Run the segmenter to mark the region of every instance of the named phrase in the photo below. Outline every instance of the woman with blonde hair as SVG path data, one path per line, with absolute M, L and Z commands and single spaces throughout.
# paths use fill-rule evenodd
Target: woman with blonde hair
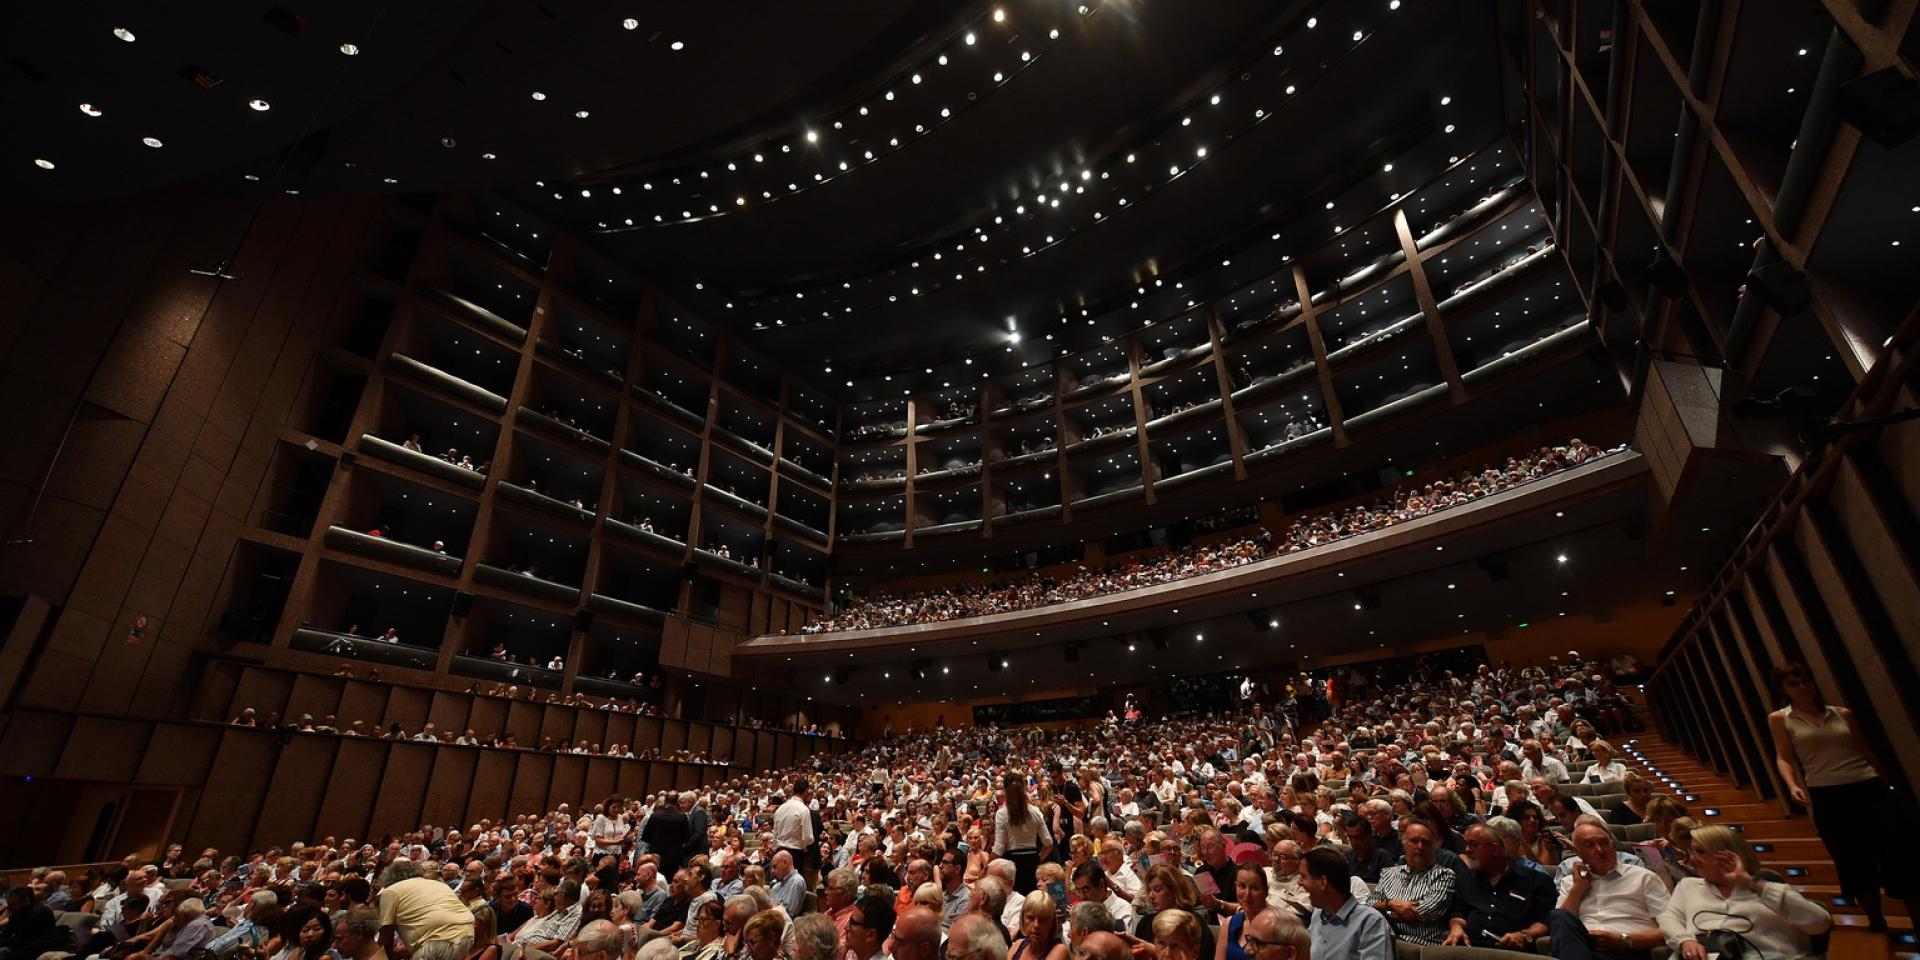
M 474 920 L 474 932 L 472 946 L 465 960 L 499 960 L 501 949 L 497 942 L 498 934 L 498 926 L 497 915 L 491 907 L 483 904 L 472 908 L 471 912 Z
M 1629 772 L 1625 764 L 1617 759 L 1617 752 L 1608 741 L 1601 739 L 1593 739 L 1586 745 L 1593 758 L 1593 762 L 1581 776 L 1580 782 L 1592 784 L 1622 782 Z
M 1649 805 L 1654 796 L 1652 781 L 1637 771 L 1627 770 L 1620 782 L 1626 795 L 1625 802 L 1609 811 L 1607 817 L 1609 825 L 1630 826 L 1647 822 Z
M 1067 960 L 1068 950 L 1058 918 L 1056 905 L 1050 894 L 1041 889 L 1027 894 L 1023 902 L 1019 933 L 1008 954 L 1008 960 Z
M 1671 821 L 1668 827 L 1656 841 L 1660 851 L 1660 861 L 1654 869 L 1671 891 L 1680 881 L 1700 875 L 1691 867 L 1692 851 L 1692 831 L 1704 825 L 1690 817 L 1682 816 Z
M 1183 909 L 1171 909 L 1155 913 L 1150 925 L 1151 941 L 1158 950 L 1161 960 L 1200 960 L 1204 927 L 1193 913 Z
M 1700 875 L 1679 881 L 1658 921 L 1670 947 L 1684 960 L 1705 960 L 1713 953 L 1743 957 L 1752 949 L 1764 960 L 1790 960 L 1810 954 L 1812 937 L 1831 928 L 1831 917 L 1824 908 L 1806 899 L 1789 883 L 1757 879 L 1758 861 L 1743 839 L 1727 826 L 1697 826 L 1691 833 L 1692 847 L 1691 864 Z

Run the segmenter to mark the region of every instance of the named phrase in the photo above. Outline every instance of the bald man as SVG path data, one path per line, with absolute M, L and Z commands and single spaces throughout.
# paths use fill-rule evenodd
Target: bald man
M 898 917 L 893 928 L 893 960 L 940 960 L 941 922 L 939 914 L 925 907 L 915 906 Z
M 1079 956 L 1084 960 L 1129 960 L 1130 952 L 1126 941 L 1114 933 L 1103 931 L 1097 931 L 1087 935 L 1082 942 Z M 1259 916 L 1271 916 L 1273 911 L 1265 911 Z
M 1310 936 L 1307 928 L 1288 912 L 1276 910 L 1265 910 L 1255 916 L 1249 923 L 1250 929 L 1246 938 L 1252 960 L 1311 960 Z
M 781 849 L 774 854 L 770 863 L 769 876 L 769 892 L 773 900 L 787 911 L 789 917 L 801 916 L 806 888 L 804 877 L 800 873 L 789 850 Z

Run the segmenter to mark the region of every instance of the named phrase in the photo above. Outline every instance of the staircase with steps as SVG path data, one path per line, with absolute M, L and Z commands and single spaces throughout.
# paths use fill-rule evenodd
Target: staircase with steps
M 1827 907 L 1835 919 L 1828 954 L 1834 960 L 1874 960 L 1894 956 L 1907 960 L 1920 960 L 1920 947 L 1916 947 L 1914 918 L 1907 916 L 1900 900 L 1886 900 L 1890 931 L 1887 935 L 1868 932 L 1865 914 L 1841 895 L 1834 866 L 1809 817 L 1788 814 L 1786 804 L 1762 799 L 1755 790 L 1739 786 L 1655 732 L 1647 731 L 1626 740 L 1627 762 L 1686 800 L 1692 816 L 1704 822 L 1725 824 L 1742 833 L 1764 866 L 1782 873 L 1803 895 Z

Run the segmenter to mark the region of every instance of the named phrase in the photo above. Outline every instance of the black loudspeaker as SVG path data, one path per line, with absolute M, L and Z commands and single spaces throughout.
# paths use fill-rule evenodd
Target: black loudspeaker
M 1163 628 L 1154 628 L 1147 631 L 1153 650 L 1167 650 L 1169 646 L 1168 632 Z
M 1070 642 L 1063 647 L 1063 657 L 1066 662 L 1073 663 L 1077 663 L 1079 659 L 1079 649 L 1077 644 Z
M 1629 303 L 1628 295 L 1624 286 L 1616 281 L 1609 281 L 1600 285 L 1596 291 L 1596 298 L 1612 312 L 1624 312 L 1628 309 Z
M 1890 66 L 1873 73 L 1864 75 L 1842 85 L 1836 95 L 1835 110 L 1840 118 L 1886 149 L 1891 150 L 1901 146 L 1920 132 L 1920 82 L 1905 76 L 1896 67 Z
M 468 615 L 475 599 L 475 595 L 465 592 L 456 592 L 452 607 L 452 615 L 458 617 L 464 617 Z
M 574 620 L 574 628 L 578 633 L 590 630 L 594 622 L 595 615 L 593 610 L 582 609 L 576 612 Z
M 348 450 L 343 450 L 340 456 L 339 463 L 344 466 L 352 466 L 357 460 L 357 455 L 354 451 Z
M 1804 273 L 1795 269 L 1786 261 L 1778 261 L 1752 270 L 1747 275 L 1747 286 L 1749 293 L 1756 295 L 1770 308 L 1784 316 L 1794 316 L 1804 314 L 1810 302 L 1810 290 Z
M 1476 563 L 1486 575 L 1491 582 L 1505 582 L 1511 580 L 1511 574 L 1508 560 L 1503 556 L 1491 555 L 1477 559 Z
M 1656 252 L 1647 267 L 1648 276 L 1655 288 L 1664 295 L 1677 298 L 1685 294 L 1686 286 L 1686 274 L 1671 258 L 1668 252 L 1663 248 Z

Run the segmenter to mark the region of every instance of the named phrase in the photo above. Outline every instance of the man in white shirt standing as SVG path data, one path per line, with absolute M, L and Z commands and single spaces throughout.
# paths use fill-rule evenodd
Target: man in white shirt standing
M 1572 842 L 1581 860 L 1558 884 L 1560 899 L 1549 920 L 1553 956 L 1559 960 L 1593 960 L 1599 954 L 1629 954 L 1645 956 L 1655 947 L 1667 943 L 1657 919 L 1667 907 L 1670 898 L 1663 882 L 1649 869 L 1619 862 L 1610 832 L 1601 824 L 1582 820 L 1573 827 Z
M 772 834 L 777 848 L 787 851 L 796 867 L 807 863 L 807 855 L 815 841 L 811 810 L 809 806 L 810 786 L 805 779 L 797 779 L 790 788 L 788 797 L 774 812 Z

